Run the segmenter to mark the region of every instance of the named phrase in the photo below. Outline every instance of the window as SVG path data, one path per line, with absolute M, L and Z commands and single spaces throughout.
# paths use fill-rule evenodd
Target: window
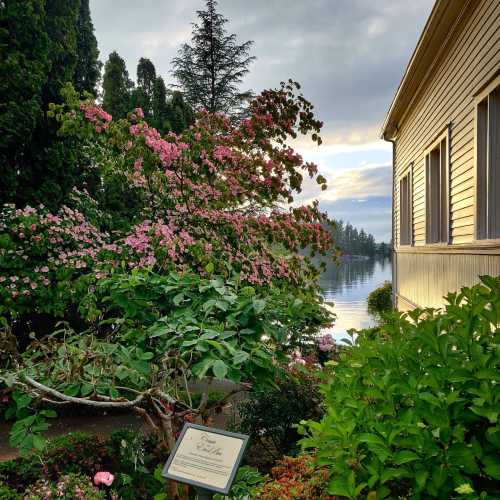
M 448 243 L 448 212 L 449 208 L 448 183 L 448 165 L 447 140 L 446 136 L 439 139 L 431 148 L 425 156 L 426 180 L 426 242 L 430 244 L 439 243 Z
M 500 77 L 494 83 L 479 98 L 476 117 L 476 160 L 477 164 L 476 187 L 477 191 L 476 196 L 476 233 L 477 239 L 493 239 L 500 238 Z
M 413 166 L 410 166 L 410 170 L 400 181 L 399 188 L 400 200 L 399 214 L 400 212 L 400 245 L 413 245 L 413 228 L 412 205 L 412 170 Z

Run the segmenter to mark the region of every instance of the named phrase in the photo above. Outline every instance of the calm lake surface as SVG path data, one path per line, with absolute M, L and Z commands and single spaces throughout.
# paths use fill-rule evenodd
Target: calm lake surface
M 333 305 L 333 310 L 337 317 L 333 327 L 324 331 L 332 334 L 337 341 L 347 337 L 346 333 L 350 328 L 360 329 L 375 326 L 375 320 L 367 311 L 367 300 L 368 294 L 383 283 L 392 279 L 392 269 L 390 259 L 371 259 L 369 260 L 344 260 L 339 264 L 330 264 L 321 277 L 320 284 L 327 302 Z

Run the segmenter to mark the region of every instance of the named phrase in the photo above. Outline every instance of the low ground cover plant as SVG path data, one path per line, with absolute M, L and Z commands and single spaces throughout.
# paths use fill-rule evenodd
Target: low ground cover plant
M 359 335 L 353 346 L 344 350 L 339 361 L 330 363 L 330 382 L 323 388 L 327 412 L 321 421 L 303 423 L 301 430 L 307 434 L 302 443 L 305 450 L 315 450 L 318 464 L 329 468 L 329 494 L 356 499 L 365 496 L 376 498 L 497 498 L 500 491 L 500 278 L 483 277 L 481 284 L 447 296 L 448 303 L 444 311 L 416 310 L 407 315 L 398 313 L 391 316 L 381 328 L 383 335 L 373 336 Z

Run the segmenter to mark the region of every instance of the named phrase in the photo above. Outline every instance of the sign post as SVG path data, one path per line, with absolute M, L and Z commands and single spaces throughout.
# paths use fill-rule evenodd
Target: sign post
M 186 423 L 163 469 L 162 474 L 165 478 L 190 485 L 196 489 L 200 500 L 208 500 L 213 498 L 214 493 L 228 494 L 230 490 L 236 474 L 248 441 L 248 436 L 194 424 Z

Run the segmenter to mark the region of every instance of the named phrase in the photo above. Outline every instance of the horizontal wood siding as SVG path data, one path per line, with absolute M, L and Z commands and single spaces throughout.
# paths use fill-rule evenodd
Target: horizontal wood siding
M 423 307 L 442 307 L 444 303 L 443 297 L 450 292 L 459 290 L 462 286 L 470 286 L 478 282 L 481 275 L 500 275 L 500 255 L 450 254 L 417 253 L 399 253 L 395 256 L 397 270 L 395 288 L 396 293 L 400 298 L 397 305 L 404 311 L 413 305 Z
M 416 97 L 400 124 L 395 149 L 395 179 L 394 216 L 395 244 L 399 246 L 399 199 L 400 180 L 406 173 L 409 166 L 413 162 L 413 203 L 414 241 L 416 246 L 426 245 L 425 204 L 425 161 L 424 152 L 437 137 L 451 124 L 449 149 L 450 153 L 450 244 L 471 243 L 474 239 L 475 226 L 474 213 L 475 185 L 474 144 L 475 137 L 474 128 L 474 96 L 494 75 L 500 67 L 500 0 L 474 0 L 472 4 L 473 12 L 467 17 L 451 40 L 439 65 L 432 69 L 432 75 Z

